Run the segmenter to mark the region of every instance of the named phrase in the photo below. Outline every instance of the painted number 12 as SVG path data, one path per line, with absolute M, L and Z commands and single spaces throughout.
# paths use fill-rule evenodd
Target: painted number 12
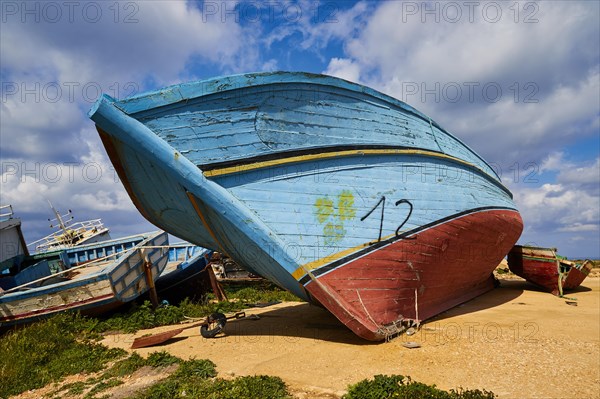
M 381 205 L 380 222 L 379 229 L 379 233 L 377 242 L 381 242 L 382 234 L 383 223 L 385 212 L 385 207 L 386 197 L 382 196 L 380 199 L 370 211 L 359 220 L 363 221 L 367 218 Z M 395 236 L 398 237 L 400 236 L 400 230 L 406 223 L 409 219 L 412 214 L 413 210 L 413 206 L 411 202 L 407 199 L 399 199 L 394 205 L 397 206 L 401 204 L 407 204 L 409 207 L 409 211 L 405 218 L 400 225 L 396 228 L 395 232 Z M 415 239 L 416 237 L 410 238 Z

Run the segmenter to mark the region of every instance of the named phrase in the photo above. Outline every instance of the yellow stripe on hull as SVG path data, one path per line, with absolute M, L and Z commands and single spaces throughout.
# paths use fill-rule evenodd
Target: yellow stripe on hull
M 213 177 L 238 173 L 276 166 L 318 160 L 359 155 L 398 155 L 402 154 L 415 155 L 423 155 L 446 159 L 481 170 L 473 164 L 452 156 L 431 151 L 426 150 L 406 149 L 365 149 L 361 150 L 348 150 L 315 154 L 302 155 L 266 161 L 262 161 L 253 163 L 222 168 L 203 172 L 205 177 Z
M 305 264 L 296 269 L 292 274 L 292 275 L 296 280 L 300 280 L 304 275 L 318 268 L 327 264 L 335 261 L 347 256 L 359 250 L 367 247 L 373 244 L 371 243 L 366 243 L 350 248 L 346 249 L 335 254 L 333 254 Z M 381 241 L 385 241 L 396 234 L 391 234 L 381 238 Z

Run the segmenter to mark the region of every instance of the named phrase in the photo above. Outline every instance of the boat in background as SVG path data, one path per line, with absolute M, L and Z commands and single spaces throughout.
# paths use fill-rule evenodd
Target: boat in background
M 508 254 L 507 260 L 510 271 L 530 282 L 550 292 L 554 295 L 562 297 L 564 291 L 572 290 L 578 287 L 588 275 L 593 266 L 593 262 L 589 260 L 585 260 L 580 263 L 569 261 L 565 258 L 557 254 L 557 249 L 540 247 L 515 245 Z
M 238 281 L 247 281 L 259 279 L 263 279 L 261 277 L 254 274 L 239 265 L 230 258 L 217 252 L 214 252 L 210 263 L 216 278 L 221 282 Z
M 182 239 L 223 253 L 253 273 L 262 276 L 305 300 L 321 304 L 360 337 L 370 340 L 384 340 L 419 322 L 494 288 L 493 270 L 518 239 L 524 226 L 511 194 L 487 162 L 430 118 L 405 103 L 364 86 L 328 76 L 303 73 L 275 72 L 229 76 L 177 85 L 120 100 L 103 95 L 89 112 L 113 165 L 135 206 L 147 220 Z
M 14 213 L 11 205 L 0 206 L 0 276 L 15 264 L 21 262 L 26 256 L 30 256 L 26 245 L 21 228 L 21 218 L 14 217 Z
M 102 223 L 101 219 L 96 219 L 80 222 L 73 223 L 72 211 L 70 209 L 65 215 L 61 215 L 48 200 L 48 202 L 56 218 L 48 219 L 51 228 L 58 228 L 55 232 L 27 245 L 32 248 L 36 253 L 41 253 L 68 248 L 79 245 L 85 245 L 103 241 L 110 240 L 109 229 Z
M 207 280 L 203 273 L 210 261 L 213 251 L 209 249 L 204 248 L 188 243 L 177 243 L 169 246 L 168 251 L 168 261 L 167 265 L 156 281 L 156 288 L 158 295 L 161 299 L 166 300 L 172 304 L 181 302 L 183 299 L 188 298 L 193 301 L 201 299 L 204 294 L 210 290 L 210 283 L 206 284 Z
M 79 311 L 84 314 L 100 314 L 137 298 L 148 290 L 167 265 L 168 257 L 168 233 L 159 231 L 152 233 L 142 234 L 109 241 L 71 248 L 56 252 L 34 255 L 28 261 L 36 263 L 29 265 L 20 265 L 17 273 L 0 276 L 0 328 L 29 322 L 48 317 L 63 311 Z

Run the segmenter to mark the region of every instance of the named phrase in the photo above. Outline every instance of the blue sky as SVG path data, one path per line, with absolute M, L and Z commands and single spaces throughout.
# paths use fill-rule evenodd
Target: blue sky
M 1 181 L 0 204 L 12 204 L 29 242 L 49 233 L 47 218 L 51 217 L 46 198 L 63 210 L 72 209 L 78 220 L 101 217 L 116 236 L 153 229 L 136 211 L 117 178 L 86 112 L 100 92 L 122 97 L 175 83 L 243 72 L 281 70 L 306 71 L 333 75 L 373 87 L 413 105 L 472 147 L 501 173 L 503 181 L 513 192 L 526 226 L 520 242 L 555 247 L 568 257 L 600 257 L 600 3 L 565 1 L 449 2 L 253 1 L 41 2 L 2 1 L 1 5 L 0 54 L 0 141 Z

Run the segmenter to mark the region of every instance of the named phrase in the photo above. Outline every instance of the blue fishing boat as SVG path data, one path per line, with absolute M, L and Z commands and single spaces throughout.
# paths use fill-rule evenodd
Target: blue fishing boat
M 100 314 L 137 298 L 148 290 L 166 266 L 168 258 L 168 235 L 164 232 L 142 234 L 83 246 L 74 247 L 61 251 L 36 255 L 24 258 L 23 263 L 10 268 L 18 272 L 0 275 L 0 327 L 31 322 L 68 310 L 79 311 L 84 314 Z
M 179 243 L 168 246 L 168 262 L 165 268 L 158 278 L 155 285 L 158 294 L 161 299 L 174 303 L 179 302 L 186 298 L 193 300 L 200 299 L 209 287 L 204 286 L 205 279 L 203 273 L 210 262 L 213 251 L 209 249 L 204 248 L 188 243 Z
M 494 288 L 492 271 L 521 235 L 522 221 L 509 192 L 491 167 L 482 158 L 430 118 L 405 103 L 364 86 L 328 76 L 299 73 L 276 72 L 230 76 L 176 85 L 122 100 L 103 95 L 90 111 L 108 154 L 134 204 L 147 220 L 182 239 L 224 253 L 253 273 L 261 275 L 302 298 L 322 305 L 358 335 L 368 340 L 384 340 L 421 321 Z

